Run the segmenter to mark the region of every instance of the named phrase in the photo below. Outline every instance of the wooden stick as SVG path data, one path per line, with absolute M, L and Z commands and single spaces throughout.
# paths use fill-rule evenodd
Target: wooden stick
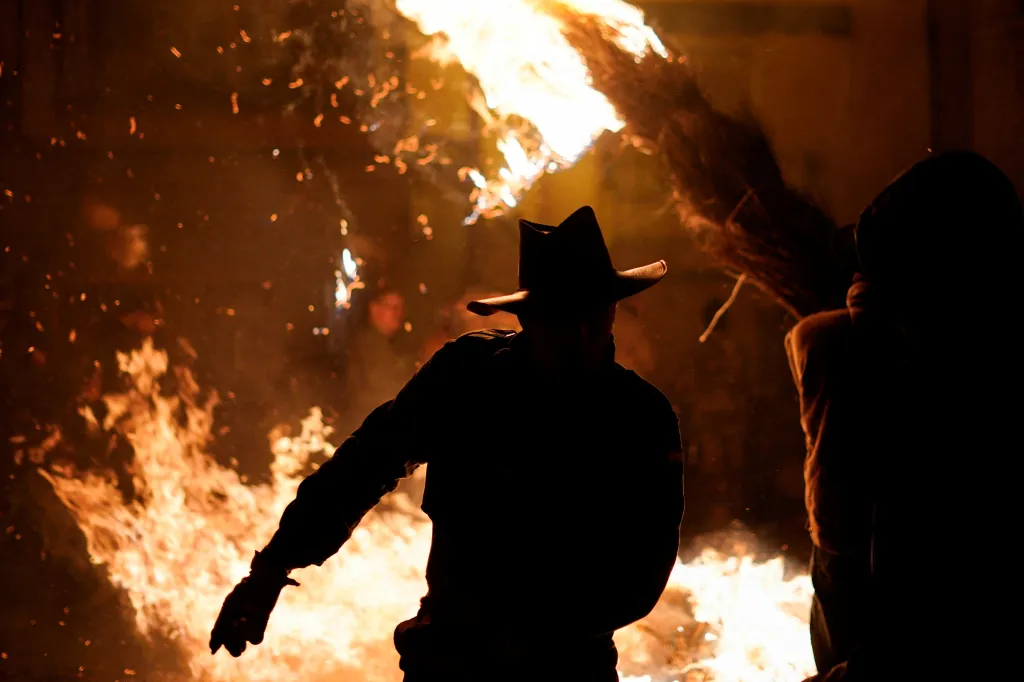
M 713 317 L 706 329 L 699 338 L 700 343 L 704 343 L 712 332 L 721 318 L 733 304 L 737 298 L 739 292 L 747 278 L 746 274 L 741 274 L 737 279 L 736 283 L 728 299 L 718 310 Z

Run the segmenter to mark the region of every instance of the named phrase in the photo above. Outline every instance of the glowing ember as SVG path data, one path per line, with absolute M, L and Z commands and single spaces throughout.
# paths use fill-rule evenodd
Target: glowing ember
M 471 198 L 475 207 L 466 222 L 471 223 L 517 205 L 520 196 L 544 173 L 573 165 L 603 131 L 619 131 L 625 124 L 605 96 L 591 87 L 589 75 L 582 59 L 563 37 L 561 22 L 549 13 L 562 7 L 600 17 L 616 30 L 616 40 L 638 58 L 652 52 L 666 57 L 665 49 L 653 31 L 645 25 L 642 11 L 620 0 L 495 0 L 485 3 L 469 3 L 458 0 L 396 0 L 398 11 L 415 21 L 424 34 L 436 37 L 427 56 L 443 64 L 454 59 L 479 80 L 482 95 L 469 102 L 485 122 L 487 131 L 495 135 L 506 165 L 490 178 L 475 169 L 462 170 L 475 186 Z
M 186 372 L 180 372 L 181 395 L 162 397 L 159 382 L 168 369 L 167 356 L 147 341 L 141 350 L 119 356 L 120 369 L 131 376 L 134 386 L 126 393 L 104 397 L 110 413 L 101 427 L 89 411 L 82 414 L 93 427 L 120 431 L 135 448 L 133 471 L 137 499 L 127 505 L 109 475 L 63 471 L 43 473 L 74 515 L 86 537 L 92 560 L 107 566 L 111 580 L 129 595 L 142 634 L 165 633 L 182 648 L 193 679 L 233 681 L 344 680 L 351 682 L 400 680 L 392 639 L 393 626 L 414 613 L 425 587 L 423 573 L 430 541 L 430 522 L 405 496 L 394 494 L 365 519 L 341 552 L 323 566 L 293 573 L 302 586 L 286 589 L 272 617 L 265 642 L 236 659 L 208 654 L 208 634 L 224 596 L 247 571 L 253 552 L 269 539 L 286 504 L 291 500 L 309 460 L 331 453 L 330 431 L 314 408 L 297 437 L 270 434 L 274 457 L 269 483 L 248 486 L 235 471 L 219 466 L 207 453 L 216 399 L 198 402 L 199 389 Z M 813 672 L 806 626 L 810 589 L 807 577 L 784 580 L 782 559 L 763 564 L 707 551 L 695 563 L 677 565 L 668 591 L 655 611 L 641 623 L 618 633 L 622 671 L 638 680 L 682 679 L 687 667 L 702 679 L 707 670 L 726 682 L 788 680 Z

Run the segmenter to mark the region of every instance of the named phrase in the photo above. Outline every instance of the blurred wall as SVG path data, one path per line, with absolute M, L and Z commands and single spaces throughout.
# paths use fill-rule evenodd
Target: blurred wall
M 972 10 L 968 24 L 971 80 L 968 100 L 971 104 L 970 131 L 973 148 L 987 155 L 1012 177 L 1020 194 L 1024 195 L 1024 4 L 1018 0 L 978 0 L 969 4 Z
M 720 0 L 715 2 L 644 2 L 650 14 L 692 58 L 713 101 L 727 111 L 749 110 L 761 121 L 771 138 L 787 180 L 810 191 L 839 221 L 854 221 L 863 207 L 890 178 L 925 153 L 930 144 L 929 63 L 925 0 L 889 2 L 885 0 L 734 2 Z

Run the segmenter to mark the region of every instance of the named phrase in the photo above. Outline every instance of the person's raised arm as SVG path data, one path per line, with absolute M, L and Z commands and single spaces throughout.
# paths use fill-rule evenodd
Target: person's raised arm
M 458 368 L 453 343 L 449 343 L 424 364 L 394 399 L 377 407 L 354 433 L 344 441 L 332 457 L 300 484 L 296 497 L 285 510 L 277 531 L 264 549 L 256 554 L 251 566 L 251 572 L 227 598 L 211 636 L 211 649 L 214 653 L 222 644 L 234 656 L 240 655 L 247 643 L 261 643 L 268 618 L 283 587 L 298 584 L 288 578 L 288 571 L 316 564 L 320 565 L 339 550 L 366 513 L 370 510 L 405 477 L 428 460 L 439 407 L 445 404 L 445 396 Z

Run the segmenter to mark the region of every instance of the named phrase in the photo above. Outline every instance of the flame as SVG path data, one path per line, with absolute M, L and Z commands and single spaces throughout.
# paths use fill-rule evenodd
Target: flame
M 653 53 L 667 58 L 666 50 L 652 29 L 646 26 L 642 10 L 620 0 L 496 0 L 473 3 L 456 0 L 396 0 L 397 10 L 416 23 L 423 33 L 435 38 L 424 54 L 441 64 L 456 60 L 478 80 L 482 95 L 471 98 L 470 105 L 484 119 L 486 131 L 494 134 L 505 165 L 489 178 L 477 169 L 463 168 L 461 175 L 473 182 L 473 210 L 465 222 L 472 223 L 481 217 L 491 217 L 517 205 L 519 198 L 543 174 L 572 166 L 604 131 L 620 131 L 625 123 L 604 95 L 593 88 L 584 61 L 563 36 L 562 25 L 552 12 L 564 8 L 601 18 L 615 29 L 615 41 L 639 58 Z
M 199 401 L 200 390 L 187 371 L 179 371 L 179 396 L 161 396 L 160 381 L 169 369 L 167 357 L 147 340 L 140 350 L 117 356 L 121 371 L 133 379 L 128 392 L 104 397 L 109 413 L 101 427 L 86 408 L 82 416 L 96 428 L 120 431 L 133 446 L 135 500 L 127 504 L 110 475 L 54 469 L 43 473 L 82 529 L 92 561 L 106 566 L 111 581 L 129 596 L 140 633 L 167 635 L 182 648 L 192 679 L 227 681 L 347 680 L 351 682 L 401 680 L 391 638 L 395 624 L 413 615 L 425 588 L 423 573 L 430 542 L 430 522 L 407 497 L 394 493 L 364 519 L 342 551 L 323 565 L 293 573 L 302 586 L 285 590 L 271 619 L 266 641 L 236 660 L 224 654 L 211 656 L 207 647 L 209 631 L 225 595 L 246 572 L 253 553 L 269 539 L 311 459 L 332 452 L 331 429 L 323 424 L 319 409 L 313 409 L 296 436 L 271 433 L 272 463 L 268 482 L 249 485 L 236 471 L 219 465 L 207 453 L 216 398 Z M 785 680 L 813 672 L 806 626 L 810 589 L 808 577 L 784 578 L 782 559 L 758 565 L 750 557 L 728 557 L 707 550 L 695 563 L 677 565 L 663 600 L 647 620 L 617 633 L 625 679 L 679 679 L 684 670 L 711 671 L 727 682 Z
M 335 308 L 341 308 L 346 307 L 350 304 L 352 291 L 364 287 L 364 283 L 359 278 L 358 270 L 359 262 L 352 255 L 349 249 L 344 248 L 341 255 L 341 267 L 335 271 Z

